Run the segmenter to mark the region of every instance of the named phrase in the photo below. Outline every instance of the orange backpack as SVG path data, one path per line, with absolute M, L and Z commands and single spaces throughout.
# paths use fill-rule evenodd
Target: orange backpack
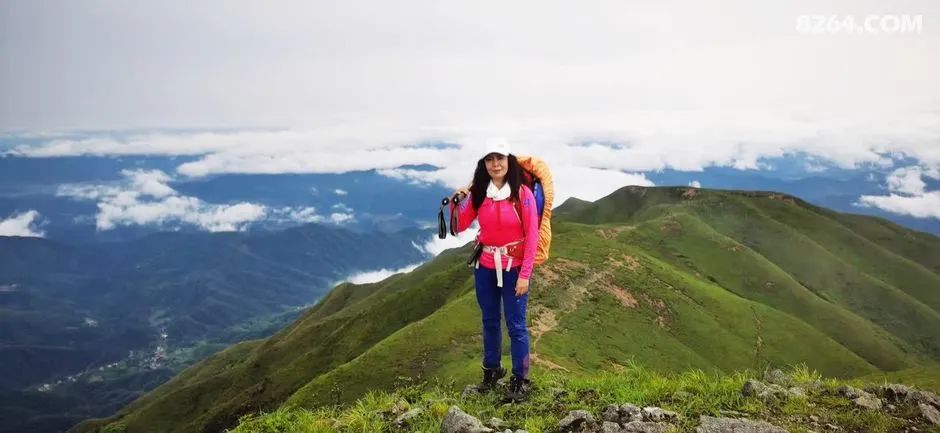
M 539 218 L 539 241 L 534 264 L 541 264 L 549 258 L 549 254 L 551 242 L 551 218 L 554 195 L 554 188 L 551 173 L 546 163 L 537 157 L 527 156 L 517 156 L 518 161 L 523 170 L 524 182 L 532 191 L 536 199 L 537 208 L 540 213 Z M 516 201 L 518 215 L 522 214 L 520 204 Z

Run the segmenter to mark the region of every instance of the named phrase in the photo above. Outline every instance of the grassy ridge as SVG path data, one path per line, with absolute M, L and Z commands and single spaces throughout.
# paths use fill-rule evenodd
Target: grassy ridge
M 693 432 L 699 416 L 741 416 L 769 421 L 796 433 L 805 433 L 813 430 L 810 417 L 816 417 L 818 426 L 833 424 L 843 430 L 878 433 L 900 431 L 913 424 L 924 425 L 903 408 L 894 414 L 855 408 L 846 400 L 834 396 L 838 387 L 845 384 L 861 387 L 866 382 L 861 380 L 848 381 L 824 378 L 816 372 L 799 365 L 789 372 L 794 384 L 809 390 L 808 398 L 780 401 L 743 397 L 741 391 L 744 382 L 756 374 L 746 371 L 726 375 L 693 370 L 677 374 L 663 374 L 632 364 L 582 377 L 554 373 L 536 375 L 539 386 L 527 403 L 503 405 L 494 394 L 463 397 L 448 383 L 439 382 L 419 385 L 402 386 L 390 392 L 372 392 L 349 404 L 311 409 L 286 407 L 270 413 L 243 418 L 233 433 L 332 432 L 372 432 L 405 431 L 393 423 L 397 416 L 409 409 L 421 409 L 421 413 L 409 423 L 408 432 L 439 432 L 442 421 L 449 407 L 455 405 L 484 422 L 495 416 L 513 428 L 536 433 L 556 431 L 559 421 L 572 410 L 586 410 L 598 417 L 606 405 L 631 403 L 641 407 L 651 405 L 678 412 L 680 418 L 675 424 L 679 431 Z
M 940 319 L 935 303 L 939 277 L 936 272 L 940 241 L 877 220 L 836 214 L 778 194 L 691 189 L 626 187 L 594 203 L 571 200 L 555 211 L 553 258 L 537 269 L 531 290 L 529 315 L 534 373 L 552 372 L 578 380 L 590 380 L 599 372 L 637 363 L 657 372 L 680 374 L 691 369 L 709 375 L 801 363 L 828 376 L 847 377 L 915 370 L 938 359 Z M 267 340 L 244 346 L 238 356 L 224 354 L 192 369 L 185 381 L 175 380 L 109 419 L 82 424 L 75 431 L 91 431 L 118 420 L 128 431 L 219 431 L 234 424 L 241 415 L 260 410 L 315 408 L 338 403 L 351 404 L 374 389 L 390 389 L 409 381 L 440 380 L 458 387 L 479 378 L 480 327 L 471 274 L 462 262 L 467 248 L 448 252 L 410 273 L 368 285 L 343 284 L 292 325 Z M 504 353 L 508 353 L 508 337 L 504 337 Z

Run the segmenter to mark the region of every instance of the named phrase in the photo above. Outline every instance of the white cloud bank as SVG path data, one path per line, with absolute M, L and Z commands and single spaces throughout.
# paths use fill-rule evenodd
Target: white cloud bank
M 0 58 L 11 58 L 0 85 L 0 129 L 30 131 L 31 140 L 13 141 L 11 154 L 34 157 L 73 155 L 189 155 L 197 158 L 178 167 L 176 175 L 198 177 L 228 173 L 331 173 L 376 169 L 383 174 L 423 185 L 427 179 L 453 188 L 468 183 L 483 140 L 504 136 L 520 154 L 541 155 L 557 174 L 558 203 L 570 195 L 592 200 L 626 184 L 649 184 L 641 172 L 664 169 L 699 170 L 711 166 L 758 168 L 760 159 L 802 153 L 843 168 L 865 164 L 890 165 L 892 155 L 911 157 L 924 167 L 940 168 L 940 55 L 940 30 L 930 18 L 940 16 L 940 1 L 915 0 L 900 8 L 891 1 L 753 2 L 632 2 L 476 1 L 429 5 L 424 2 L 300 2 L 271 5 L 237 2 L 227 8 L 170 1 L 96 4 L 66 2 L 52 9 L 41 2 L 12 2 L 0 24 Z M 890 13 L 924 15 L 921 32 L 901 34 L 802 34 L 795 29 L 798 17 L 823 10 L 848 16 Z M 81 129 L 113 130 L 182 125 L 222 129 L 229 132 L 141 133 L 70 138 L 42 131 Z M 443 169 L 435 172 L 399 171 L 398 166 L 426 163 Z M 415 143 L 457 143 L 459 147 L 436 148 Z M 277 126 L 259 131 L 245 126 Z
M 40 216 L 39 212 L 33 210 L 13 215 L 6 219 L 0 220 L 0 236 L 40 237 L 44 237 L 45 233 L 37 228 Z
M 896 169 L 887 179 L 887 188 L 890 194 L 886 196 L 865 195 L 860 197 L 857 205 L 862 206 L 879 208 L 889 212 L 921 218 L 940 218 L 940 191 L 927 191 L 923 177 L 928 177 L 940 181 L 940 170 L 934 167 L 912 166 Z
M 381 281 L 395 274 L 402 273 L 407 273 L 412 271 L 418 267 L 420 263 L 393 270 L 391 270 L 384 268 L 379 270 L 356 273 L 348 277 L 345 281 L 356 284 L 366 284 Z
M 328 216 L 318 215 L 314 207 L 292 207 L 272 208 L 262 205 L 246 202 L 231 204 L 211 204 L 194 197 L 181 195 L 167 184 L 173 179 L 160 170 L 123 170 L 125 181 L 118 185 L 97 185 L 67 184 L 59 187 L 56 195 L 81 200 L 98 201 L 98 212 L 96 216 L 96 227 L 102 231 L 111 230 L 118 226 L 151 225 L 170 227 L 183 224 L 193 226 L 210 232 L 241 231 L 254 222 L 269 219 L 278 222 L 331 222 L 339 224 L 354 220 L 353 214 L 335 212 Z

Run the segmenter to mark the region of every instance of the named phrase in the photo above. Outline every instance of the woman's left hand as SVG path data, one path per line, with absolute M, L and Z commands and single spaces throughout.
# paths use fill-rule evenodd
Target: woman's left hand
M 516 285 L 515 290 L 515 294 L 517 298 L 523 296 L 528 292 L 529 286 L 529 280 L 525 279 L 519 278 Z

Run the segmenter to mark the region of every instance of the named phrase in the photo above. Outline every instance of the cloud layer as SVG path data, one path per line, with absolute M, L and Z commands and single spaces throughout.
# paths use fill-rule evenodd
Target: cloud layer
M 274 208 L 253 203 L 215 204 L 205 202 L 195 197 L 181 195 L 169 186 L 170 176 L 160 170 L 123 170 L 125 181 L 115 185 L 81 185 L 67 184 L 59 187 L 57 195 L 80 200 L 98 201 L 98 212 L 96 216 L 97 229 L 104 231 L 113 229 L 118 226 L 152 225 L 170 228 L 186 225 L 212 232 L 231 231 L 242 231 L 252 223 L 268 219 L 277 222 L 305 223 L 318 222 L 346 223 L 354 219 L 350 209 L 344 207 L 345 212 L 334 212 L 327 216 L 319 215 L 314 207 L 290 207 Z
M 45 233 L 38 228 L 40 214 L 34 210 L 12 215 L 9 218 L 0 220 L 0 236 L 40 237 L 44 237 Z
M 402 273 L 408 273 L 420 266 L 420 263 L 404 267 L 399 269 L 391 270 L 383 268 L 379 270 L 363 272 L 354 274 L 348 277 L 346 281 L 355 284 L 366 284 L 381 281 L 395 274 Z
M 29 140 L 9 140 L 13 155 L 40 157 L 72 155 L 188 155 L 196 159 L 180 165 L 172 176 L 200 177 L 228 173 L 333 173 L 370 169 L 417 184 L 437 182 L 453 188 L 467 183 L 483 141 L 504 136 L 519 154 L 541 155 L 557 173 L 559 202 L 570 195 L 592 200 L 626 184 L 650 184 L 641 173 L 660 169 L 697 170 L 712 166 L 759 169 L 761 159 L 801 153 L 843 168 L 869 164 L 890 167 L 896 154 L 931 170 L 940 167 L 940 77 L 940 30 L 930 18 L 940 16 L 940 2 L 913 0 L 900 6 L 886 0 L 825 0 L 821 2 L 629 2 L 483 1 L 430 5 L 425 2 L 287 2 L 272 6 L 238 1 L 226 8 L 171 0 L 152 4 L 96 1 L 55 5 L 13 0 L 0 17 L 0 58 L 11 58 L 0 84 L 0 130 L 29 130 Z M 845 16 L 891 13 L 924 15 L 926 24 L 919 33 L 864 35 L 798 33 L 798 17 L 821 12 Z M 78 129 L 126 130 L 163 127 L 216 128 L 214 132 L 142 132 L 68 137 L 54 131 Z M 401 171 L 398 167 L 426 163 L 441 169 L 434 172 Z M 930 192 L 897 196 L 919 200 L 930 215 Z M 865 198 L 861 202 L 897 210 L 888 204 L 908 200 Z
M 935 167 L 911 166 L 897 169 L 887 178 L 887 188 L 890 194 L 885 196 L 864 195 L 860 197 L 858 205 L 879 208 L 886 211 L 899 214 L 908 215 L 919 218 L 935 218 L 940 219 L 940 191 L 927 191 L 923 178 L 928 177 L 940 181 L 940 171 Z

